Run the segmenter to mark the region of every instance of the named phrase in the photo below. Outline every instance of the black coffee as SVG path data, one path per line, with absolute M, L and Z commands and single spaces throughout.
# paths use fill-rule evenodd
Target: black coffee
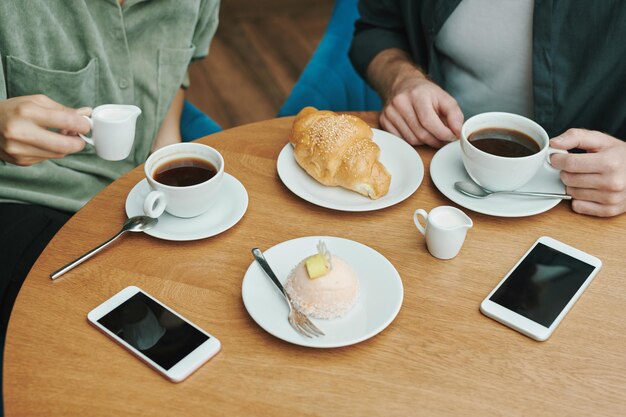
M 468 138 L 471 144 L 477 148 L 493 155 L 505 157 L 523 157 L 532 155 L 540 151 L 540 146 L 534 139 L 524 133 L 510 129 L 505 129 L 487 128 L 472 133 Z
M 154 180 L 164 185 L 180 187 L 195 185 L 207 181 L 217 174 L 217 168 L 208 161 L 198 158 L 181 158 L 175 160 L 169 161 L 159 166 L 155 171 L 153 176 Z

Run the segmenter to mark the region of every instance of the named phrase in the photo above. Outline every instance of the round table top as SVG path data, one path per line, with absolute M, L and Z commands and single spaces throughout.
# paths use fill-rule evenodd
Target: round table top
M 5 350 L 3 390 L 6 416 L 59 415 L 103 416 L 118 415 L 257 415 L 280 416 L 378 415 L 393 416 L 422 415 L 621 415 L 626 409 L 626 321 L 623 317 L 626 304 L 624 237 L 626 216 L 604 219 L 576 215 L 565 201 L 545 213 L 529 217 L 507 218 L 484 215 L 462 208 L 475 222 L 458 257 L 444 261 L 431 257 L 411 218 L 415 210 L 455 204 L 438 192 L 428 171 L 435 149 L 415 147 L 425 166 L 425 177 L 417 191 L 404 201 L 382 210 L 366 212 L 337 211 L 316 206 L 292 194 L 278 178 L 276 161 L 291 128 L 292 118 L 280 118 L 234 128 L 198 140 L 219 150 L 224 156 L 227 171 L 245 186 L 250 200 L 246 214 L 235 226 L 215 236 L 195 241 L 168 241 L 141 234 L 127 234 L 104 251 L 53 282 L 49 274 L 115 234 L 126 219 L 124 204 L 129 191 L 144 177 L 142 166 L 130 171 L 98 194 L 63 227 L 34 265 L 16 301 L 9 326 Z M 365 244 L 387 258 L 399 272 L 404 288 L 403 304 L 395 320 L 378 335 L 355 345 L 331 349 L 315 349 L 288 343 L 265 332 L 249 315 L 242 300 L 242 279 L 252 261 L 251 247 L 266 249 L 290 239 L 315 235 L 337 236 Z M 601 271 L 549 340 L 538 343 L 480 314 L 478 305 L 530 246 L 541 235 L 547 235 L 595 255 L 605 263 Z M 222 351 L 181 384 L 170 383 L 88 324 L 85 316 L 92 309 L 128 285 L 137 285 L 222 341 Z M 375 127 L 376 113 L 362 113 L 363 118 Z

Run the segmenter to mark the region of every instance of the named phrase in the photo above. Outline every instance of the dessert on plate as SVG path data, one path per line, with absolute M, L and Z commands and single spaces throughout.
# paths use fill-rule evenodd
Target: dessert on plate
M 373 132 L 365 122 L 356 116 L 348 115 L 339 115 L 331 111 L 321 111 L 311 107 L 304 107 L 295 118 L 289 139 L 294 148 L 295 161 L 312 177 L 323 185 L 332 186 L 339 186 L 359 193 L 372 199 L 377 199 L 388 193 L 391 180 L 391 176 L 385 167 L 379 160 L 380 148 L 372 139 Z
M 285 289 L 295 307 L 303 313 L 309 316 L 322 319 L 330 319 L 342 317 L 351 310 L 357 301 L 359 290 L 359 282 L 356 274 L 349 264 L 339 257 L 330 254 L 324 243 L 320 242 L 317 247 L 318 253 L 308 257 L 302 261 L 291 271 L 286 282 Z

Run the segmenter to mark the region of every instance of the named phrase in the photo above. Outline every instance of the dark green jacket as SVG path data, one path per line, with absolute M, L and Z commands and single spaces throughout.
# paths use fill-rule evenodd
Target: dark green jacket
M 533 69 L 534 119 L 547 130 L 550 136 L 555 136 L 570 128 L 584 128 L 602 131 L 622 139 L 626 140 L 626 1 L 612 0 L 593 2 L 582 0 L 535 0 L 533 23 Z M 377 53 L 388 48 L 399 48 L 407 51 L 435 82 L 440 82 L 442 78 L 439 60 L 433 42 L 444 23 L 458 5 L 461 0 L 361 0 L 359 7 L 361 18 L 357 23 L 350 56 L 357 71 L 364 77 L 368 65 Z

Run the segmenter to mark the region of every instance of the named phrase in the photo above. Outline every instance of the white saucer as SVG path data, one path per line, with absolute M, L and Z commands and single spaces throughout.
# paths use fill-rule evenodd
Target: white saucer
M 234 177 L 228 173 L 224 173 L 221 196 L 209 210 L 201 215 L 193 218 L 181 218 L 165 213 L 159 217 L 158 225 L 144 233 L 157 238 L 175 241 L 185 241 L 201 239 L 216 235 L 230 228 L 238 222 L 246 212 L 248 204 L 248 196 L 244 186 Z M 128 217 L 143 215 L 143 202 L 150 190 L 147 180 L 143 179 L 133 188 L 128 195 L 125 206 Z
M 379 160 L 387 169 L 391 175 L 391 183 L 388 193 L 376 200 L 371 199 L 352 191 L 339 187 L 325 186 L 313 179 L 297 164 L 291 144 L 287 143 L 280 153 L 277 162 L 277 168 L 280 179 L 292 192 L 301 198 L 319 206 L 337 210 L 358 212 L 376 210 L 388 207 L 403 201 L 414 193 L 422 182 L 424 171 L 424 166 L 416 150 L 402 139 L 382 130 L 372 129 L 374 141 L 381 149 Z
M 399 274 L 392 264 L 381 254 L 365 245 L 343 238 L 323 236 L 309 236 L 283 242 L 265 251 L 264 256 L 283 285 L 286 281 L 288 275 L 298 262 L 316 252 L 316 245 L 321 239 L 325 242 L 330 252 L 342 258 L 353 267 L 359 278 L 360 291 L 357 303 L 344 317 L 331 320 L 311 319 L 326 335 L 315 338 L 308 338 L 297 333 L 287 322 L 288 306 L 279 291 L 254 260 L 246 272 L 242 285 L 242 296 L 245 307 L 252 318 L 263 329 L 274 336 L 285 341 L 299 345 L 318 348 L 329 348 L 345 346 L 361 342 L 379 333 L 391 323 L 399 312 L 403 298 L 403 286 Z
M 556 206 L 561 200 L 557 198 L 538 198 L 508 195 L 495 195 L 482 199 L 473 198 L 464 195 L 454 189 L 454 183 L 458 181 L 471 180 L 465 169 L 462 160 L 459 140 L 442 147 L 433 157 L 430 166 L 430 175 L 435 185 L 441 193 L 457 204 L 479 213 L 502 217 L 520 217 L 529 216 L 544 212 Z M 558 172 L 544 166 L 529 183 L 519 189 L 521 190 L 560 193 L 565 193 L 565 187 L 561 180 Z

